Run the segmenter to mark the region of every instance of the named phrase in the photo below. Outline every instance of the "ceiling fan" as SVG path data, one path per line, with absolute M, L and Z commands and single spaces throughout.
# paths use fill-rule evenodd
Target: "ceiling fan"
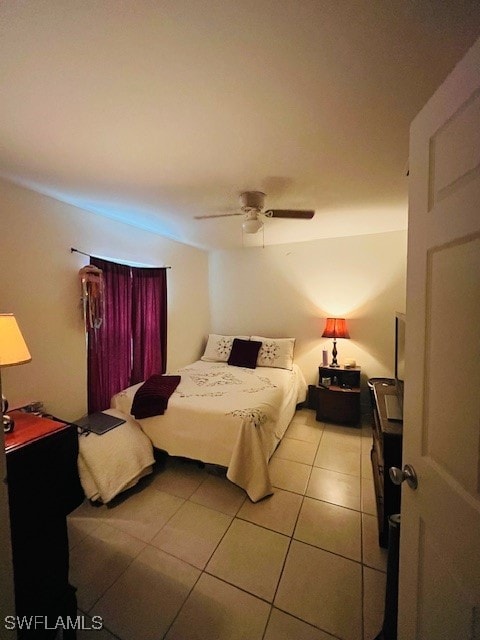
M 199 216 L 195 216 L 195 219 L 206 219 L 244 215 L 244 219 L 242 226 L 245 233 L 253 234 L 258 232 L 263 226 L 263 221 L 260 215 L 269 218 L 312 219 L 315 213 L 315 210 L 297 210 L 275 209 L 264 210 L 265 193 L 258 191 L 247 191 L 240 194 L 240 211 L 231 213 L 217 214 Z

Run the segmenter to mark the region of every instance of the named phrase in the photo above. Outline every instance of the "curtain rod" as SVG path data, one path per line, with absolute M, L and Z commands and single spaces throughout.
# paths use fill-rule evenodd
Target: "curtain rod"
M 107 260 L 106 258 L 103 258 L 99 256 L 94 256 L 83 251 L 77 249 L 71 246 L 70 251 L 72 252 L 76 252 L 82 255 L 89 257 L 94 257 Z M 149 267 L 151 268 L 161 268 L 170 269 L 173 267 L 169 266 L 164 266 L 166 265 L 159 267 Z M 149 268 L 148 267 L 144 267 L 147 268 Z

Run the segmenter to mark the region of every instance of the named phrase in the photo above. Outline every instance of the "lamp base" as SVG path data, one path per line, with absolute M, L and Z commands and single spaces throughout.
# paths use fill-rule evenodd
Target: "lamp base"
M 338 368 L 339 366 L 338 362 L 337 361 L 337 355 L 336 340 L 334 337 L 333 341 L 332 358 L 332 362 L 330 365 L 331 368 Z
M 333 362 L 328 366 L 331 368 L 340 368 L 340 366 L 337 362 Z
M 7 415 L 3 415 L 3 423 L 4 433 L 9 433 L 13 431 L 14 429 L 14 420 Z

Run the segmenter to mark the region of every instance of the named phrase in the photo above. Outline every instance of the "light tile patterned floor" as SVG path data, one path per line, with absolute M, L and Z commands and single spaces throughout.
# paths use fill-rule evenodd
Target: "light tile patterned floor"
M 316 422 L 313 410 L 299 409 L 270 463 L 272 481 L 276 489 L 274 495 L 253 505 L 243 491 L 224 478 L 186 460 L 169 458 L 149 477 L 110 506 L 95 507 L 86 502 L 69 516 L 70 557 L 70 582 L 76 586 L 80 614 L 103 617 L 104 630 L 79 630 L 78 640 L 373 640 L 381 628 L 385 593 L 387 552 L 378 546 L 372 474 L 370 464 L 371 428 L 367 425 L 360 429 Z

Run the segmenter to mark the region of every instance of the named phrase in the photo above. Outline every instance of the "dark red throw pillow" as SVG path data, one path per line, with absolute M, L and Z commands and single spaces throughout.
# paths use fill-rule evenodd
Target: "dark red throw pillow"
M 131 414 L 136 418 L 145 418 L 163 414 L 167 408 L 168 400 L 180 382 L 180 375 L 166 375 L 154 374 L 141 386 L 137 390 L 134 397 L 131 410 Z
M 230 365 L 249 368 L 253 369 L 256 368 L 257 359 L 259 351 L 262 345 L 262 342 L 256 341 L 246 340 L 235 338 L 233 341 L 231 352 L 227 363 Z

